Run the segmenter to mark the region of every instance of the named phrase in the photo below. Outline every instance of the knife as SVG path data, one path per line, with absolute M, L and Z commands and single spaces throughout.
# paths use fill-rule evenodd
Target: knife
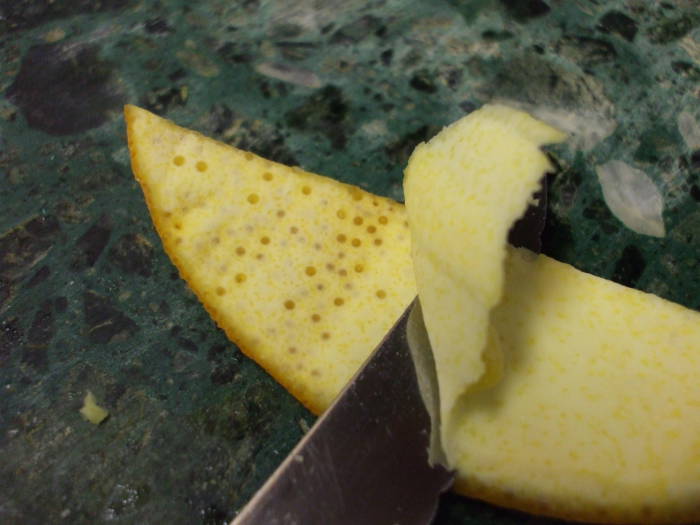
M 439 496 L 452 485 L 454 474 L 439 464 L 443 458 L 439 441 L 439 395 L 434 364 L 418 298 L 409 307 L 334 402 L 233 521 L 230 525 L 346 525 L 424 525 L 430 523 L 436 512 Z M 540 190 L 533 195 L 533 203 L 509 231 L 508 242 L 514 246 L 528 248 L 538 254 L 541 249 L 547 206 L 547 178 L 543 177 Z M 432 420 L 425 406 L 431 407 Z M 438 432 L 430 432 L 433 424 Z M 417 377 L 416 366 L 422 371 Z
M 439 495 L 451 486 L 454 474 L 440 465 L 429 464 L 430 419 L 419 390 L 415 369 L 408 345 L 408 332 L 411 304 L 367 361 L 334 402 L 233 521 L 231 525 L 345 525 L 424 525 L 430 523 L 436 511 Z

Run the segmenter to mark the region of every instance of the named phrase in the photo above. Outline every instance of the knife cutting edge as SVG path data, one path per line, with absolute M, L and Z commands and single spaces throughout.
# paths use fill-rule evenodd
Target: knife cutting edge
M 439 430 L 438 390 L 431 353 L 419 350 L 429 346 L 419 302 L 416 298 L 332 405 L 317 422 L 230 525 L 314 525 L 318 524 L 357 525 L 424 525 L 430 523 L 436 512 L 439 496 L 451 486 L 455 475 L 438 463 L 443 458 L 437 432 L 431 433 L 431 419 L 425 405 L 431 406 L 435 424 Z M 546 219 L 547 180 L 543 177 L 540 190 L 534 194 L 533 203 L 511 229 L 508 240 L 511 245 L 526 247 L 538 254 L 542 245 L 541 238 Z M 421 369 L 420 388 L 415 366 Z
M 412 303 L 353 379 L 235 519 L 231 525 L 298 525 L 333 524 L 422 525 L 430 523 L 436 511 L 439 495 L 451 486 L 454 474 L 440 465 L 429 464 L 430 418 L 422 399 L 408 345 L 407 330 Z

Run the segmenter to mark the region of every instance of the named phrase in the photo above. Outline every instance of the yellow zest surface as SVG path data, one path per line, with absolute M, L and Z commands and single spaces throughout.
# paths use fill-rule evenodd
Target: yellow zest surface
M 327 407 L 416 295 L 410 256 L 410 236 L 404 209 L 397 203 L 334 180 L 269 161 L 202 136 L 132 105 L 125 108 L 133 170 L 143 189 L 154 222 L 168 254 L 195 293 L 226 334 L 316 414 Z
M 595 522 L 628 523 L 698 523 L 700 515 L 700 313 L 648 294 L 589 275 L 545 256 L 536 257 L 526 250 L 511 249 L 506 261 L 503 299 L 491 313 L 491 325 L 498 334 L 504 358 L 501 381 L 495 387 L 465 395 L 453 417 L 457 421 L 453 430 L 455 461 L 460 473 L 460 490 L 501 504 L 543 514 Z
M 443 442 L 458 473 L 457 491 L 502 505 L 548 515 L 588 521 L 667 523 L 700 521 L 700 313 L 584 273 L 546 257 L 506 247 L 509 226 L 522 213 L 548 164 L 538 145 L 563 139 L 558 131 L 510 108 L 489 106 L 464 118 L 415 151 L 407 170 L 406 189 L 413 240 L 412 248 L 403 205 L 317 175 L 280 165 L 214 141 L 130 105 L 126 109 L 132 164 L 166 251 L 209 312 L 235 343 L 316 413 L 324 410 L 416 295 L 416 280 L 438 367 L 444 428 Z
M 406 171 L 405 192 L 413 239 L 414 265 L 422 308 L 436 363 L 441 405 L 442 445 L 449 462 L 459 471 L 458 490 L 497 503 L 537 513 L 580 520 L 608 522 L 696 522 L 700 514 L 700 314 L 656 297 L 592 276 L 546 257 L 506 247 L 508 229 L 526 208 L 531 195 L 549 164 L 539 145 L 563 139 L 559 132 L 519 111 L 500 106 L 486 106 L 449 127 L 414 152 Z

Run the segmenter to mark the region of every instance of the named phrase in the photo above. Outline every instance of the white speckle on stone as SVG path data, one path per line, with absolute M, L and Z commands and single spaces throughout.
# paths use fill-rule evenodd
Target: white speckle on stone
M 285 64 L 279 63 L 264 62 L 254 67 L 257 72 L 269 77 L 300 86 L 311 88 L 320 88 L 323 84 L 321 80 L 314 72 L 305 69 L 293 67 Z
M 111 158 L 116 162 L 123 165 L 129 165 L 130 159 L 129 151 L 127 147 L 123 147 L 118 149 L 112 153 Z
M 596 167 L 598 178 L 602 187 L 604 199 L 611 212 L 630 229 L 640 234 L 661 237 L 665 237 L 665 229 L 662 215 L 663 209 L 663 197 L 651 178 L 643 171 L 632 167 L 624 162 L 617 160 L 613 160 Z
M 659 172 L 658 186 L 661 190 L 663 194 L 665 207 L 669 208 L 673 208 L 686 202 L 689 190 L 688 181 L 686 177 L 678 167 L 670 170 Z
M 689 111 L 685 110 L 678 115 L 677 123 L 679 131 L 690 150 L 700 149 L 700 123 Z
M 376 119 L 362 125 L 361 131 L 367 135 L 374 137 L 385 136 L 388 132 L 385 120 Z
M 616 120 L 602 112 L 598 112 L 581 108 L 562 108 L 542 106 L 510 100 L 498 101 L 504 104 L 527 112 L 546 123 L 571 135 L 567 142 L 571 147 L 585 151 L 591 150 L 599 143 L 604 140 L 614 132 L 617 126 Z
M 59 41 L 63 39 L 66 35 L 65 30 L 59 27 L 60 28 L 55 28 L 48 31 L 42 35 L 43 40 L 48 43 L 54 43 Z
M 283 3 L 277 12 L 271 13 L 272 20 L 277 24 L 289 24 L 296 25 L 308 31 L 313 31 L 317 30 L 328 22 L 329 12 L 314 5 L 312 1 L 304 0 L 305 1 L 296 2 L 291 5 L 288 3 Z M 322 8 L 328 8 L 327 4 L 333 2 L 325 2 Z
M 685 50 L 688 55 L 695 63 L 700 64 L 700 32 L 694 31 L 683 38 L 679 43 L 681 48 Z M 693 35 L 697 34 L 697 38 Z
M 483 58 L 496 57 L 500 54 L 501 47 L 499 42 L 490 42 L 479 39 L 475 39 L 464 43 L 463 51 L 467 53 L 470 56 L 479 56 Z M 451 40 L 452 41 L 459 41 L 458 37 Z

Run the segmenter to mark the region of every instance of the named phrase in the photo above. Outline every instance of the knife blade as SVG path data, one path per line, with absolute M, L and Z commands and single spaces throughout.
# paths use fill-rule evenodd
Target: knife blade
M 407 328 L 410 306 L 334 402 L 233 521 L 231 525 L 259 525 L 372 524 L 422 525 L 430 523 L 436 511 L 439 495 L 450 487 L 454 475 L 441 466 L 429 464 L 430 418 L 421 397 L 407 339 Z
M 420 351 L 430 346 L 417 298 L 408 308 L 332 405 L 317 422 L 233 521 L 231 525 L 293 525 L 310 524 L 422 525 L 430 523 L 436 511 L 439 495 L 451 486 L 455 475 L 439 464 L 442 454 L 437 433 L 431 433 L 431 422 L 439 429 L 438 386 L 431 352 Z M 547 211 L 547 178 L 543 177 L 540 188 L 533 196 L 533 202 L 509 232 L 508 242 L 517 247 L 525 247 L 536 253 L 540 252 Z M 416 372 L 416 365 L 421 369 L 421 387 Z M 425 406 L 431 406 L 433 422 Z

